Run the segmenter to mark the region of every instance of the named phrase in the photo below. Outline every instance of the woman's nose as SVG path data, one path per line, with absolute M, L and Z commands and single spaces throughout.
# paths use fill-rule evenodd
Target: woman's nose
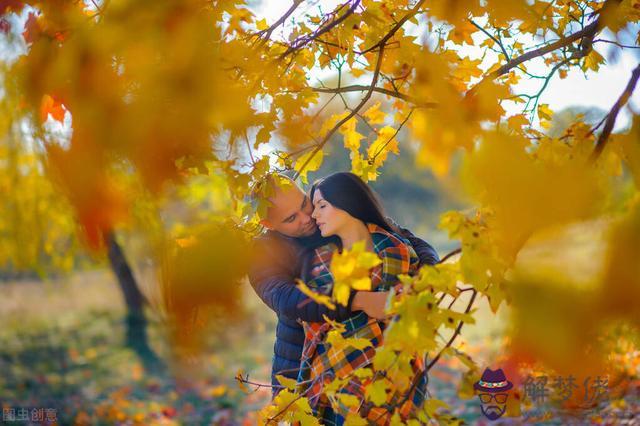
M 311 217 L 314 219 L 316 219 L 317 209 L 314 208 L 312 212 Z

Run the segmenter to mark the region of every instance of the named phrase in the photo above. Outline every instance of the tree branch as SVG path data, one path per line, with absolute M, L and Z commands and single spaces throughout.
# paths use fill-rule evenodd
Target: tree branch
M 540 97 L 546 88 L 550 81 L 553 76 L 558 69 L 563 66 L 570 62 L 573 59 L 577 59 L 572 56 L 562 61 L 555 64 L 549 73 L 545 78 L 543 84 L 539 90 L 536 95 L 528 96 L 528 100 L 524 110 L 526 112 L 530 103 L 532 99 L 536 99 L 533 106 L 532 109 L 534 111 L 538 104 Z M 585 53 L 581 53 L 575 57 L 579 58 L 587 54 Z M 577 52 L 582 52 L 581 50 Z
M 438 103 L 432 102 L 419 102 L 417 99 L 405 94 L 379 87 L 373 87 L 373 91 L 401 99 L 405 101 L 410 102 L 420 107 L 431 108 L 436 107 Z M 313 91 L 325 93 L 340 93 L 364 91 L 369 91 L 372 87 L 368 85 L 352 85 L 336 88 L 321 88 L 311 87 Z
M 336 43 L 330 42 L 316 37 L 316 41 L 336 48 L 345 51 L 349 51 L 349 48 L 345 46 L 342 46 Z M 362 55 L 363 52 L 356 50 L 352 50 L 352 52 L 358 55 Z
M 267 29 L 254 34 L 261 39 L 264 35 L 264 43 L 271 37 L 271 35 L 276 28 L 284 23 L 286 20 L 297 8 L 305 0 L 294 0 L 292 6 L 272 25 Z
M 361 0 L 355 0 L 351 5 L 351 6 L 343 15 L 324 26 L 313 32 L 295 40 L 289 48 L 284 53 L 280 55 L 280 59 L 282 59 L 301 48 L 318 37 L 327 32 L 342 22 L 353 13 L 360 3 Z M 340 10 L 345 5 L 349 3 L 348 2 L 339 7 Z
M 457 248 L 450 252 L 446 255 L 438 262 L 439 264 L 443 263 L 451 257 L 462 252 L 462 250 L 461 248 Z
M 284 386 L 280 385 L 275 385 L 257 382 L 252 381 L 248 380 L 248 373 L 246 377 L 242 377 L 240 373 L 234 378 L 240 383 L 247 384 L 252 386 L 256 386 L 256 390 L 260 388 L 282 389 L 286 388 Z
M 375 161 L 375 160 L 384 150 L 389 144 L 397 135 L 413 113 L 414 109 L 411 109 L 410 111 L 400 124 L 391 137 L 389 137 L 387 141 L 381 146 L 379 148 L 369 160 L 370 161 Z
M 536 57 L 542 56 L 553 51 L 569 45 L 579 39 L 586 37 L 593 38 L 600 28 L 600 23 L 598 18 L 597 20 L 577 32 L 537 49 L 525 53 L 511 60 L 496 70 L 484 77 L 482 81 L 495 79 L 521 64 Z
M 602 131 L 598 138 L 596 145 L 590 159 L 591 162 L 595 161 L 599 156 L 603 150 L 608 139 L 613 129 L 618 114 L 620 110 L 628 101 L 636 87 L 638 80 L 640 77 L 640 63 L 633 71 L 630 79 L 625 89 L 616 102 L 608 114 Z
M 492 40 L 499 46 L 507 61 L 509 61 L 510 57 L 505 48 L 502 42 L 495 37 L 491 35 L 488 31 L 471 19 L 468 19 L 469 22 L 481 31 Z
M 420 8 L 425 2 L 425 0 L 421 0 L 401 19 L 397 23 L 382 39 L 370 47 L 360 53 L 365 54 L 377 48 L 383 48 L 391 37 L 403 26 L 406 21 L 410 19 L 417 14 Z
M 427 372 L 435 365 L 442 355 L 446 348 L 451 347 L 451 346 L 456 338 L 460 333 L 464 322 L 460 321 L 453 334 L 447 343 L 438 353 L 431 362 L 427 365 Z M 474 303 L 475 299 L 477 295 L 477 290 L 472 288 L 472 295 L 464 313 L 467 314 L 469 313 Z
M 596 39 L 592 42 L 595 43 L 606 43 L 613 44 L 621 48 L 640 49 L 640 46 L 626 45 L 615 41 L 603 39 Z
M 295 181 L 300 175 L 300 174 L 307 166 L 313 158 L 323 147 L 339 128 L 359 112 L 370 98 L 377 84 L 384 54 L 384 45 L 382 45 L 378 53 L 378 58 L 372 81 L 366 94 L 357 106 L 345 117 L 336 124 L 325 136 L 322 140 L 311 153 L 309 157 L 296 173 L 293 178 Z

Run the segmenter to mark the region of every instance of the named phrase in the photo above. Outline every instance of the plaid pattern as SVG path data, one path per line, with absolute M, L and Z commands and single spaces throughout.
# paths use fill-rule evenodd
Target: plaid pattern
M 324 386 L 332 382 L 334 378 L 349 379 L 348 384 L 340 392 L 357 396 L 360 401 L 365 401 L 364 388 L 373 378 L 361 380 L 351 374 L 359 368 L 371 368 L 376 346 L 382 345 L 385 323 L 368 317 L 364 312 L 361 312 L 342 322 L 345 328 L 343 337 L 365 338 L 372 344 L 362 350 L 350 347 L 337 350 L 325 342 L 326 334 L 330 329 L 330 323 L 304 323 L 305 339 L 298 382 L 301 390 L 308 398 L 316 414 L 325 425 L 341 425 L 351 409 L 338 403 L 338 407 L 334 410 L 323 391 Z M 398 284 L 398 274 L 416 274 L 419 261 L 415 252 L 409 243 L 401 237 L 373 224 L 366 224 L 371 234 L 376 254 L 381 258 L 382 263 L 371 270 L 372 288 L 376 291 L 387 291 Z M 412 366 L 415 373 L 414 385 L 407 394 L 402 394 L 398 391 L 390 392 L 387 401 L 388 408 L 382 407 L 361 408 L 358 413 L 367 419 L 370 424 L 388 424 L 395 406 L 403 418 L 407 418 L 424 401 L 426 390 L 426 382 L 425 365 L 423 360 L 414 360 Z M 312 280 L 307 284 L 319 292 L 328 294 L 332 291 L 333 279 L 330 269 L 331 258 L 337 247 L 331 244 L 316 249 L 311 266 Z

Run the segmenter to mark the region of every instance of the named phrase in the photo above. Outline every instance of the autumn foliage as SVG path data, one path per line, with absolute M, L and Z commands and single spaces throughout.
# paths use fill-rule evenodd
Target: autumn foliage
M 640 67 L 628 71 L 628 83 L 601 122 L 594 126 L 578 115 L 559 135 L 549 132 L 555 114 L 541 98 L 551 78 L 565 79 L 570 72 L 591 75 L 608 66 L 605 52 L 621 52 L 629 37 L 637 48 L 640 5 L 637 1 L 539 1 L 353 0 L 310 8 L 297 0 L 274 22 L 243 1 L 16 1 L 0 1 L 3 37 L 23 39 L 24 52 L 3 65 L 2 135 L 9 135 L 25 119 L 33 131 L 33 147 L 19 149 L 3 142 L 0 148 L 3 161 L 2 188 L 16 188 L 14 180 L 39 179 L 56 184 L 81 230 L 81 238 L 98 251 L 110 231 L 133 226 L 147 232 L 163 270 L 163 283 L 190 291 L 187 298 L 231 305 L 236 294 L 230 284 L 246 266 L 245 243 L 257 232 L 259 215 L 265 204 L 252 205 L 247 196 L 273 171 L 292 171 L 305 183 L 309 172 L 318 170 L 327 154 L 349 156 L 352 171 L 368 182 L 384 178 L 384 164 L 391 155 L 408 156 L 471 200 L 474 209 L 444 213 L 440 224 L 461 246 L 461 254 L 403 280 L 404 291 L 395 297 L 389 312 L 398 316 L 373 364 L 398 384 L 408 379 L 406 365 L 413 356 L 459 356 L 474 376 L 478 367 L 454 345 L 463 324 L 473 322 L 474 302 L 486 297 L 495 313 L 504 302 L 513 308 L 515 325 L 505 365 L 515 366 L 519 360 L 538 361 L 557 371 L 616 372 L 611 363 L 610 327 L 629 325 L 636 334 L 639 326 L 640 158 L 638 117 L 626 133 L 613 134 L 615 122 L 636 88 Z M 308 406 L 291 383 L 264 413 L 265 420 L 296 419 L 313 425 Z M 166 225 L 160 212 L 177 200 L 185 201 L 198 213 L 187 222 L 215 224 L 215 229 Z M 347 290 L 363 285 L 361 277 L 347 274 L 341 279 L 334 298 L 320 303 L 341 303 Z M 368 398 L 376 404 L 384 401 L 384 381 L 374 381 Z M 218 275 L 217 293 L 204 295 L 196 283 Z M 16 190 L 1 208 L 8 212 L 11 203 L 35 203 Z M 419 418 L 438 417 L 437 394 Z M 529 79 L 540 83 L 534 93 L 522 93 L 520 83 Z M 0 262 L 26 263 L 2 248 Z M 51 130 L 56 126 L 71 129 L 68 139 Z M 465 300 L 465 310 L 451 308 L 456 299 Z M 350 253 L 345 261 L 357 262 L 362 253 Z M 344 155 L 327 147 L 344 145 Z M 206 263 L 209 251 L 220 263 Z M 400 136 L 409 141 L 401 151 Z M 45 249 L 57 240 L 50 235 Z M 21 217 L 21 226 L 32 226 Z

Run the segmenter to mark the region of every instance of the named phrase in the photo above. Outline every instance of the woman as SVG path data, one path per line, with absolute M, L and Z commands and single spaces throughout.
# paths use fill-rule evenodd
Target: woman
M 309 286 L 322 293 L 329 294 L 334 283 L 330 270 L 331 259 L 335 250 L 350 249 L 357 242 L 364 241 L 367 250 L 375 252 L 383 262 L 369 272 L 374 291 L 386 291 L 399 284 L 398 274 L 416 274 L 418 266 L 418 258 L 410 244 L 399 235 L 399 231 L 386 220 L 381 206 L 373 192 L 360 178 L 353 174 L 341 172 L 333 174 L 313 184 L 310 195 L 314 208 L 313 216 L 323 237 L 331 237 L 333 242 L 315 250 L 302 276 Z M 362 368 L 370 368 L 377 347 L 381 344 L 385 323 L 369 317 L 361 310 L 343 322 L 343 337 L 353 337 L 370 340 L 370 345 L 362 349 L 350 347 L 335 349 L 325 340 L 330 327 L 329 323 L 305 323 L 305 341 L 299 377 L 300 390 L 307 396 L 322 424 L 339 425 L 343 423 L 347 414 L 355 409 L 340 404 L 334 409 L 323 392 L 323 387 L 336 379 L 343 379 L 347 384 L 341 392 L 355 395 L 360 402 L 358 414 L 375 424 L 388 424 L 393 413 L 392 405 L 404 419 L 411 414 L 416 407 L 422 404 L 426 390 L 426 376 L 423 363 L 416 359 L 412 365 L 415 376 L 415 384 L 404 394 L 393 389 L 388 393 L 387 408 L 374 406 L 365 402 L 364 387 L 372 380 L 365 374 L 359 374 Z

